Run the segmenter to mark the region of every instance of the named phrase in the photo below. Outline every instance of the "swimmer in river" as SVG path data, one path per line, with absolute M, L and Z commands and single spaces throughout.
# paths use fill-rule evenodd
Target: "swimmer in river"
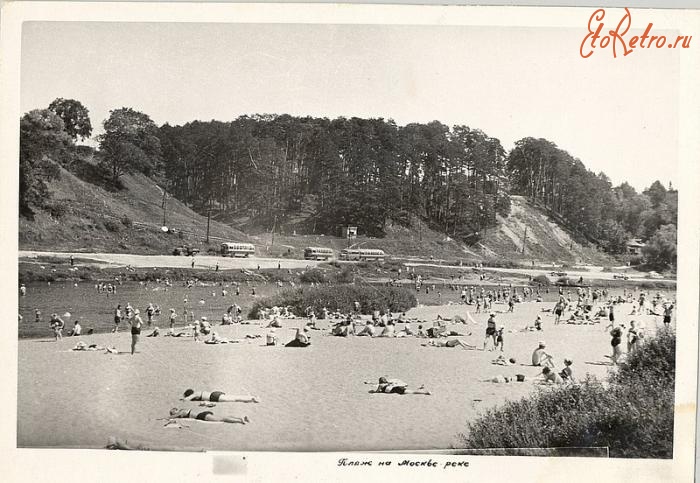
M 421 395 L 429 395 L 432 394 L 421 385 L 417 390 L 408 390 L 408 384 L 398 379 L 388 379 L 385 377 L 380 377 L 378 383 L 377 388 L 369 391 L 369 393 L 399 394 L 402 395 L 412 394 Z M 371 382 L 365 382 L 365 384 L 376 384 Z
M 194 409 L 184 409 L 172 408 L 170 411 L 170 418 L 175 419 L 179 418 L 190 419 L 194 419 L 202 421 L 219 422 L 242 424 L 245 424 L 249 422 L 247 415 L 242 418 L 238 417 L 220 417 L 216 416 L 210 411 L 198 411 Z
M 259 401 L 255 396 L 237 395 L 229 395 L 220 391 L 214 391 L 210 392 L 204 391 L 196 391 L 192 389 L 187 389 L 184 393 L 182 400 L 189 401 L 199 401 L 222 402 L 233 402 L 254 403 L 258 403 Z

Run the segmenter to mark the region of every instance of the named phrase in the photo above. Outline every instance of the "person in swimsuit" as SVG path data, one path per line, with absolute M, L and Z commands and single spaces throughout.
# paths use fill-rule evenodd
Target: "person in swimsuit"
M 663 322 L 666 327 L 668 327 L 671 323 L 674 306 L 673 304 L 667 304 L 664 308 Z
M 298 328 L 296 330 L 296 334 L 294 339 L 285 345 L 285 347 L 306 347 L 311 344 L 310 339 L 308 335 L 308 327 L 304 327 L 303 330 Z
M 476 346 L 469 345 L 460 339 L 456 338 L 440 340 L 429 340 L 427 343 L 421 344 L 422 346 L 443 347 L 453 348 L 454 347 L 460 346 L 465 349 L 475 350 Z
M 489 340 L 493 340 L 494 350 L 496 345 L 496 330 L 495 313 L 491 312 L 488 320 L 487 321 L 487 325 L 483 347 L 483 350 L 486 350 Z
M 140 337 L 142 324 L 143 324 L 142 320 L 140 317 L 140 312 L 137 308 L 134 312 L 134 317 L 128 320 L 131 326 L 132 343 L 131 344 L 131 354 L 133 355 L 135 352 L 135 348 L 137 344 Z
M 611 337 L 612 354 L 611 358 L 613 362 L 613 364 L 617 364 L 622 355 L 621 342 L 622 333 L 621 329 L 616 327 L 612 329 L 610 333 Z
M 194 419 L 203 421 L 245 424 L 249 422 L 248 416 L 244 416 L 243 418 L 226 416 L 227 417 L 219 417 L 214 415 L 212 411 L 199 411 L 195 409 L 184 409 L 172 408 L 170 411 L 170 418 L 175 419 L 179 418 L 190 419 Z
M 572 360 L 568 359 L 564 359 L 564 363 L 565 367 L 559 374 L 563 381 L 575 383 L 576 382 L 571 368 Z
M 552 356 L 545 351 L 546 346 L 544 342 L 539 342 L 538 348 L 533 351 L 532 358 L 532 366 L 548 366 L 553 367 L 554 365 Z
M 121 323 L 123 315 L 122 314 L 121 304 L 118 304 L 114 312 L 114 323 L 115 325 L 112 331 L 114 333 L 118 332 L 119 324 Z
M 425 390 L 424 386 L 420 386 L 417 390 L 408 390 L 408 384 L 398 379 L 388 379 L 385 377 L 380 377 L 377 388 L 369 391 L 369 393 L 397 394 L 404 395 L 409 394 L 428 395 L 432 394 L 429 391 Z M 376 384 L 371 382 L 365 382 L 365 384 Z
M 562 377 L 558 374 L 550 369 L 550 367 L 545 367 L 542 369 L 543 383 L 550 383 L 559 384 L 563 383 Z
M 219 391 L 205 392 L 207 391 L 196 391 L 192 389 L 187 389 L 184 393 L 182 400 L 189 401 L 199 401 L 222 402 L 233 402 L 254 403 L 258 403 L 259 401 L 255 396 L 235 395 L 229 395 L 223 392 Z
M 55 313 L 52 313 L 50 320 L 50 326 L 54 332 L 55 340 L 57 341 L 62 338 L 62 331 L 65 326 L 65 322 Z

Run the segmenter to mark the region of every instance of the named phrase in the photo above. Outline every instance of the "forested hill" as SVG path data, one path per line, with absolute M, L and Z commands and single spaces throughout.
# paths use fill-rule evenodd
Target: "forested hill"
M 643 238 L 658 249 L 649 256 L 659 263 L 673 264 L 677 210 L 677 193 L 657 182 L 640 194 L 627 184 L 614 187 L 603 173 L 594 174 L 579 160 L 546 139 L 522 138 L 508 154 L 497 139 L 477 129 L 461 125 L 449 127 L 439 122 L 398 126 L 392 120 L 349 118 L 334 119 L 272 115 L 243 116 L 229 122 L 191 122 L 181 126 L 156 125 L 146 114 L 127 108 L 111 110 L 95 153 L 75 146 L 78 139 L 90 136 L 91 126 L 87 110 L 78 101 L 57 99 L 47 109 L 30 111 L 21 119 L 20 214 L 27 220 L 50 205 L 49 186 L 60 167 L 69 168 L 76 160 L 89 156 L 100 183 L 121 191 L 126 174 L 141 173 L 195 212 L 255 235 L 338 235 L 341 226 L 356 225 L 363 236 L 381 239 L 391 234 L 389 228 L 426 229 L 452 240 L 466 251 L 483 250 L 487 237 L 500 227 L 511 212 L 511 194 L 523 195 L 581 243 L 614 255 L 622 253 L 629 238 Z

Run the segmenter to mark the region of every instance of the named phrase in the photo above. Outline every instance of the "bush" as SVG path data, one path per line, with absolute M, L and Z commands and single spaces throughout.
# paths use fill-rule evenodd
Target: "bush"
M 122 225 L 114 220 L 108 219 L 103 222 L 104 226 L 106 230 L 113 233 L 117 233 L 121 231 L 122 229 Z
M 417 305 L 417 301 L 413 292 L 405 288 L 364 285 L 327 285 L 320 287 L 309 287 L 287 290 L 256 302 L 249 313 L 249 317 L 255 319 L 259 318 L 261 309 L 276 306 L 289 306 L 295 314 L 300 315 L 304 314 L 307 307 L 312 307 L 316 314 L 320 316 L 323 306 L 332 311 L 351 313 L 354 309 L 354 302 L 358 301 L 360 305 L 360 313 L 369 314 L 376 310 L 382 311 L 403 312 Z
M 53 204 L 46 205 L 45 208 L 48 212 L 52 218 L 59 219 L 64 217 L 68 211 L 66 205 L 62 203 L 51 203 Z
M 612 374 L 605 385 L 589 375 L 580 385 L 568 385 L 539 390 L 536 394 L 487 411 L 468 426 L 467 433 L 458 435 L 461 445 L 467 448 L 541 448 L 564 447 L 608 447 L 612 457 L 655 458 L 673 458 L 673 436 L 675 365 L 675 333 L 666 329 L 647 342 Z
M 316 269 L 311 269 L 302 273 L 299 278 L 300 282 L 305 283 L 323 283 L 327 282 L 327 278 L 323 272 L 323 271 Z
M 352 266 L 345 266 L 341 271 L 335 274 L 335 282 L 337 283 L 348 284 L 354 282 L 354 272 Z
M 542 275 L 538 275 L 532 279 L 532 283 L 537 284 L 539 284 L 543 286 L 547 286 L 550 285 L 550 281 L 548 277 L 546 275 L 540 274 Z

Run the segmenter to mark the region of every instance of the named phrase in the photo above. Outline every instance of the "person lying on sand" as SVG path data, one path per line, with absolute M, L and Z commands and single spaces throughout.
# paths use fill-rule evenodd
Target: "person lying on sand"
M 149 334 L 145 336 L 147 337 L 157 337 L 160 335 L 159 328 L 157 327 L 155 327 L 153 331 Z
M 420 344 L 423 346 L 442 347 L 446 347 L 450 348 L 460 346 L 465 349 L 469 349 L 472 350 L 476 349 L 476 346 L 469 345 L 460 339 L 456 338 L 441 340 L 430 340 L 426 343 Z
M 398 379 L 388 379 L 385 377 L 380 377 L 377 388 L 369 391 L 369 393 L 399 394 L 402 395 L 409 394 L 426 395 L 430 395 L 431 393 L 425 389 L 422 384 L 417 390 L 408 390 L 408 384 Z M 365 384 L 375 384 L 371 382 L 365 382 Z
M 164 337 L 188 337 L 192 335 L 191 331 L 191 327 L 190 326 L 189 330 L 179 332 L 175 332 L 174 328 L 170 328 L 164 335 Z
M 224 344 L 231 343 L 234 342 L 226 338 L 219 337 L 217 333 L 213 330 L 210 339 L 206 340 L 204 344 Z
M 214 391 L 210 392 L 204 391 L 196 391 L 192 389 L 188 389 L 184 392 L 182 400 L 191 401 L 229 402 L 258 403 L 259 401 L 255 396 L 245 395 L 229 395 L 221 391 Z
M 103 347 L 96 344 L 92 344 L 88 345 L 83 341 L 77 343 L 77 345 L 71 350 L 74 351 L 106 351 L 106 353 L 115 353 L 117 352 L 116 348 L 112 347 Z
M 499 383 L 522 382 L 530 382 L 525 375 L 517 374 L 515 377 L 499 375 L 494 376 L 486 379 L 482 379 L 481 382 Z
M 215 416 L 212 411 L 200 411 L 196 409 L 184 409 L 172 408 L 170 411 L 170 418 L 177 419 L 177 418 L 190 419 L 194 419 L 203 421 L 218 422 L 245 424 L 249 422 L 248 416 L 242 417 L 244 418 L 227 416 L 223 417 Z
M 496 359 L 492 361 L 492 364 L 499 365 L 507 366 L 509 365 L 513 365 L 517 362 L 515 358 L 506 359 L 504 355 L 499 355 Z

